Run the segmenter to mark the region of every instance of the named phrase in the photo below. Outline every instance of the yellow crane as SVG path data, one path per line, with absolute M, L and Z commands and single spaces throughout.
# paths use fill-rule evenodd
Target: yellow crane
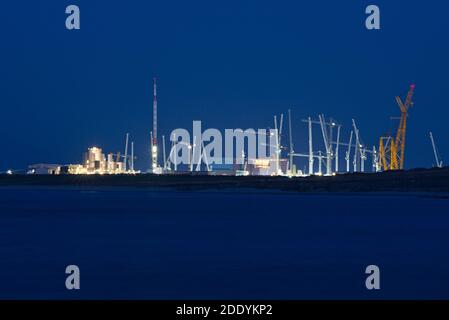
M 404 166 L 405 148 L 408 111 L 413 104 L 412 100 L 415 88 L 415 84 L 412 84 L 407 95 L 405 102 L 402 101 L 400 97 L 396 97 L 396 101 L 401 111 L 401 115 L 398 129 L 395 137 L 389 136 L 384 136 L 380 138 L 379 149 L 381 166 L 384 171 L 393 170 L 402 170 Z

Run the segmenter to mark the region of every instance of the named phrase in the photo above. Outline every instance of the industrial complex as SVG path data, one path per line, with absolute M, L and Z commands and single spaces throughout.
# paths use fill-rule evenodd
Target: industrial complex
M 365 145 L 355 119 L 351 120 L 351 129 L 348 139 L 344 141 L 341 130 L 342 125 L 320 113 L 317 118 L 307 117 L 300 122 L 308 127 L 308 144 L 302 152 L 296 152 L 293 140 L 293 129 L 292 112 L 289 108 L 287 115 L 288 143 L 283 142 L 284 115 L 274 116 L 274 129 L 267 133 L 263 145 L 272 151 L 268 157 L 261 157 L 250 154 L 244 148 L 238 155 L 240 162 L 234 157 L 223 162 L 208 159 L 206 148 L 203 141 L 183 142 L 176 138 L 170 139 L 171 146 L 167 153 L 165 136 L 158 137 L 158 114 L 157 79 L 153 77 L 152 128 L 149 135 L 149 169 L 142 172 L 154 174 L 181 174 L 198 173 L 210 175 L 257 176 L 332 176 L 340 173 L 359 172 L 378 172 L 404 169 L 406 154 L 406 140 L 408 112 L 413 105 L 415 85 L 411 85 L 407 95 L 404 100 L 396 96 L 396 101 L 400 111 L 396 132 L 380 136 L 378 145 Z M 128 174 L 138 174 L 142 171 L 135 170 L 134 142 L 129 141 L 129 133 L 126 133 L 123 151 L 105 154 L 100 147 L 90 147 L 84 154 L 82 163 L 65 165 L 51 164 L 38 164 L 30 165 L 27 174 L 55 174 L 83 175 L 94 174 L 105 175 Z M 443 167 L 443 162 L 438 152 L 434 137 L 430 131 L 429 135 L 436 167 Z M 177 161 L 181 151 L 188 152 L 188 160 L 181 164 Z M 301 168 L 297 166 L 298 158 L 303 158 L 308 164 Z M 321 133 L 317 136 L 313 134 L 317 129 Z M 246 145 L 241 140 L 241 145 Z

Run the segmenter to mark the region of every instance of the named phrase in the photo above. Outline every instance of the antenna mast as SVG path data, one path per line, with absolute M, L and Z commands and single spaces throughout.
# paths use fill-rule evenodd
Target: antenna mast
M 158 158 L 157 127 L 157 80 L 155 76 L 153 79 L 153 129 L 151 145 L 152 165 L 152 170 L 154 174 L 158 166 Z

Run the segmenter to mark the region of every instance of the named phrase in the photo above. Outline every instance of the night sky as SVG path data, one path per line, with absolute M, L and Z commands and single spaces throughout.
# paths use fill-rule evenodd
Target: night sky
M 394 98 L 398 94 L 404 99 L 411 82 L 416 84 L 415 105 L 410 112 L 405 167 L 431 167 L 434 159 L 427 132 L 432 131 L 444 160 L 449 161 L 448 118 L 449 108 L 449 4 L 448 0 L 414 1 L 243 1 L 107 1 L 103 0 L 65 1 L 2 1 L 0 13 L 1 44 L 0 75 L 1 124 L 0 129 L 0 170 L 24 168 L 33 163 L 80 163 L 86 148 L 95 144 L 108 152 L 124 151 L 125 132 L 129 132 L 135 143 L 138 169 L 146 170 L 149 166 L 149 133 L 151 129 L 152 77 L 159 77 L 159 133 L 167 135 L 175 128 L 191 129 L 192 120 L 203 120 L 203 128 L 273 128 L 273 114 L 287 113 L 289 107 L 293 113 L 296 152 L 307 152 L 306 126 L 300 120 L 310 115 L 316 118 L 320 112 L 344 124 L 342 140 L 348 141 L 352 117 L 358 122 L 363 140 L 368 145 L 378 145 L 378 137 L 396 126 L 389 118 L 400 114 Z M 79 5 L 81 12 L 81 30 L 71 32 L 65 28 L 65 7 L 70 4 Z M 381 31 L 368 31 L 365 27 L 365 7 L 376 3 L 381 9 Z M 301 169 L 306 163 L 305 159 L 297 162 Z M 316 139 L 322 140 L 316 127 Z

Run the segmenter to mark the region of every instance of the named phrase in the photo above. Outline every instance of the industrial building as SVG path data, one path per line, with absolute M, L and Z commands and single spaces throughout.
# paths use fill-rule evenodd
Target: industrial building
M 61 165 L 57 164 L 47 164 L 41 163 L 39 164 L 34 164 L 29 166 L 28 169 L 28 174 L 47 175 L 52 175 L 59 174 Z
M 82 165 L 71 165 L 67 166 L 67 170 L 62 170 L 63 173 L 72 174 L 120 174 L 125 173 L 124 163 L 120 158 L 120 153 L 117 154 L 115 160 L 113 154 L 109 153 L 106 157 L 101 148 L 95 147 L 91 147 L 84 153 Z
M 28 174 L 48 175 L 69 174 L 77 175 L 84 174 L 119 174 L 130 173 L 124 169 L 124 162 L 121 160 L 119 152 L 116 156 L 110 152 L 106 157 L 101 148 L 95 147 L 90 147 L 83 155 L 83 164 L 77 164 L 62 165 L 54 164 L 38 164 L 30 165 L 28 169 Z

